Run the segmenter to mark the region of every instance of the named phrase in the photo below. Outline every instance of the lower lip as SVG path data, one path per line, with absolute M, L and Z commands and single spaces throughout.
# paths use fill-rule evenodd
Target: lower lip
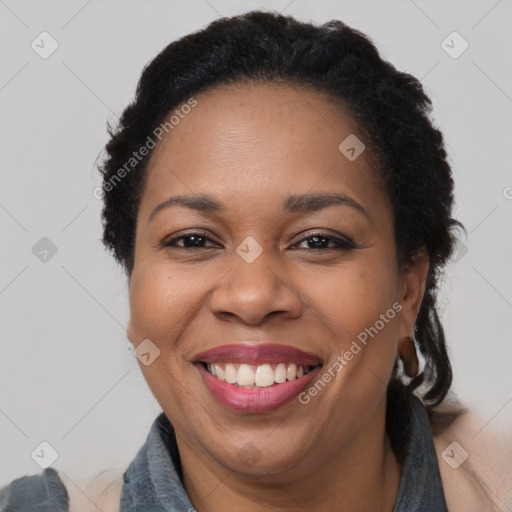
M 303 377 L 272 386 L 261 388 L 243 388 L 236 385 L 221 380 L 214 376 L 206 370 L 202 364 L 197 365 L 203 381 L 210 391 L 219 402 L 228 407 L 237 411 L 248 413 L 256 413 L 267 412 L 275 410 L 296 398 L 311 382 L 319 372 L 321 367 L 316 367 Z

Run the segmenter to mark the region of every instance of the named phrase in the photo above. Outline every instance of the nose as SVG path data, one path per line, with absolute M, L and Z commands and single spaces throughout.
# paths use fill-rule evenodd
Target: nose
M 218 283 L 211 296 L 210 306 L 213 313 L 225 320 L 237 320 L 248 325 L 260 325 L 271 317 L 281 316 L 290 319 L 296 318 L 302 314 L 303 302 L 299 294 L 294 288 L 291 276 L 285 271 L 285 265 L 279 265 L 264 251 L 253 263 L 248 263 L 235 253 L 233 257 L 233 266 L 226 276 Z

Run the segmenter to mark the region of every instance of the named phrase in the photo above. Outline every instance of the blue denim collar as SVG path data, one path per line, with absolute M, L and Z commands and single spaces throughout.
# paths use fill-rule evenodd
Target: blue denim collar
M 149 512 L 191 512 L 195 510 L 181 481 L 181 466 L 173 427 L 163 412 L 162 412 L 155 420 L 152 425 L 146 441 L 124 474 L 122 487 L 120 512 L 139 512 L 143 510 Z
M 408 448 L 408 453 L 404 463 L 403 471 L 397 498 L 393 512 L 448 512 L 439 470 L 438 462 L 427 412 L 421 401 L 414 396 L 412 401 L 411 430 L 411 437 Z
M 48 467 L 43 470 L 42 474 L 21 477 L 14 480 L 7 486 L 0 490 L 0 512 L 68 512 L 69 508 L 69 496 L 66 487 L 60 478 L 57 471 L 53 467 Z

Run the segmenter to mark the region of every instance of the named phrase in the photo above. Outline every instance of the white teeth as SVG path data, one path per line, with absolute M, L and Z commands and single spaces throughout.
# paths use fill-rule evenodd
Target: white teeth
M 270 386 L 274 384 L 275 374 L 270 364 L 262 364 L 264 365 L 259 365 L 256 371 L 255 376 L 255 384 L 260 387 L 266 387 Z
M 294 380 L 296 377 L 297 370 L 297 366 L 295 364 L 291 363 L 288 367 L 287 372 L 287 380 Z
M 275 384 L 280 384 L 289 381 L 301 378 L 312 370 L 311 366 L 297 365 L 293 363 L 266 364 L 256 365 L 232 363 L 223 364 L 219 363 L 210 363 L 206 365 L 208 372 L 215 376 L 220 380 L 243 387 L 269 387 Z
M 250 386 L 254 385 L 255 381 L 255 374 L 252 368 L 247 364 L 240 364 L 240 367 L 239 367 L 236 381 L 238 385 L 243 386 Z
M 287 372 L 286 365 L 283 363 L 279 363 L 275 370 L 275 382 L 278 383 L 282 383 L 286 381 Z
M 233 384 L 236 383 L 237 379 L 237 372 L 233 364 L 227 363 L 225 369 L 225 375 L 224 375 L 226 382 Z
M 225 376 L 223 368 L 219 365 L 221 364 L 214 364 L 213 367 L 214 365 L 216 376 L 221 380 L 225 380 Z

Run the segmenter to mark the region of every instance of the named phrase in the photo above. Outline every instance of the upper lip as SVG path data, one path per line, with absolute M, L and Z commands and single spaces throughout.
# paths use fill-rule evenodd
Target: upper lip
M 237 343 L 218 346 L 200 353 L 195 356 L 195 362 L 212 363 L 224 362 L 227 363 L 240 363 L 253 364 L 257 365 L 267 363 L 294 363 L 298 365 L 311 366 L 316 366 L 322 363 L 318 356 L 310 352 L 306 352 L 291 346 L 272 343 Z

